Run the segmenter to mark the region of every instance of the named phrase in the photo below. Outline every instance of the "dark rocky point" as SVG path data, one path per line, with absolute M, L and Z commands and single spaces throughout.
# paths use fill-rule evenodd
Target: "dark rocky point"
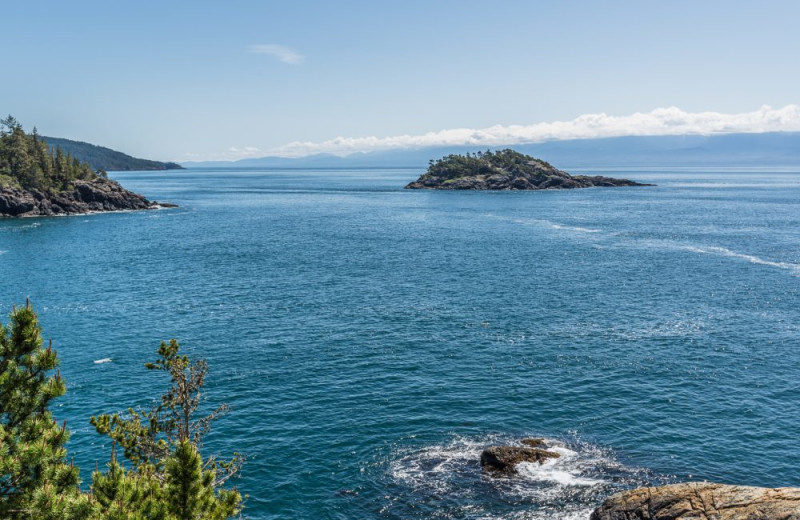
M 52 193 L 48 193 L 34 189 L 28 190 L 10 187 L 0 189 L 0 216 L 8 217 L 52 216 L 111 211 L 154 209 L 164 207 L 175 207 L 174 205 L 150 201 L 143 196 L 125 189 L 118 183 L 112 180 L 99 177 L 89 181 L 75 180 L 71 190 Z
M 554 167 L 545 161 L 507 149 L 495 152 L 489 151 L 472 155 L 451 155 L 437 161 L 431 161 L 428 170 L 416 181 L 410 183 L 404 187 L 410 189 L 463 190 L 528 190 L 565 189 L 595 187 L 651 186 L 629 180 L 598 176 L 571 175 Z

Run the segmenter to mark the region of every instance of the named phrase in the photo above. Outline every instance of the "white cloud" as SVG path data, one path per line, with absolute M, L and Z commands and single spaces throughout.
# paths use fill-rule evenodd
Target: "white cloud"
M 419 135 L 404 135 L 385 137 L 341 137 L 321 142 L 293 142 L 275 149 L 270 155 L 289 157 L 299 157 L 319 153 L 330 153 L 339 155 L 380 150 L 468 145 L 481 146 L 495 146 L 534 143 L 557 140 L 630 136 L 682 135 L 693 134 L 707 135 L 733 133 L 758 133 L 780 131 L 800 131 L 800 105 L 790 105 L 777 109 L 765 105 L 757 111 L 737 114 L 726 114 L 714 112 L 690 113 L 675 107 L 659 108 L 647 113 L 637 113 L 626 116 L 610 116 L 606 114 L 587 114 L 570 121 L 545 122 L 528 125 L 494 126 L 481 129 L 460 128 L 443 130 Z
M 263 151 L 256 147 L 248 146 L 239 148 L 235 147 L 231 147 L 227 150 L 225 155 L 229 158 L 236 159 L 246 158 L 251 157 L 263 155 Z
M 298 64 L 303 62 L 305 58 L 302 54 L 286 46 L 274 44 L 259 44 L 247 46 L 247 50 L 252 53 L 264 54 L 276 57 L 282 62 L 289 64 Z

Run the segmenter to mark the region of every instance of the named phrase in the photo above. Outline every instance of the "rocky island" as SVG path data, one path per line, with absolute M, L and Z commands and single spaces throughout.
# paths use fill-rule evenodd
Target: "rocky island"
M 95 212 L 151 209 L 174 206 L 147 200 L 144 196 L 126 190 L 118 183 L 108 178 L 104 171 L 96 171 L 87 163 L 80 161 L 58 148 L 52 151 L 35 130 L 28 135 L 16 120 L 10 116 L 0 121 L 0 201 L 0 217 L 43 216 L 77 214 Z
M 571 175 L 554 167 L 545 161 L 508 149 L 493 152 L 489 151 L 463 155 L 452 154 L 436 161 L 431 160 L 427 171 L 417 180 L 406 185 L 405 189 L 474 190 L 527 190 L 564 189 L 596 187 L 637 186 L 650 186 L 629 180 L 598 176 Z

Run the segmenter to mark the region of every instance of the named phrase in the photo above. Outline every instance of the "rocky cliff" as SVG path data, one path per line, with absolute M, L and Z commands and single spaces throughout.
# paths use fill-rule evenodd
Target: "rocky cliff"
M 99 178 L 89 181 L 74 181 L 72 190 L 53 193 L 47 193 L 33 189 L 25 190 L 9 187 L 0 189 L 0 216 L 7 217 L 64 215 L 108 211 L 153 209 L 161 207 L 171 207 L 172 205 L 153 202 L 140 195 L 125 189 L 115 181 L 103 178 Z

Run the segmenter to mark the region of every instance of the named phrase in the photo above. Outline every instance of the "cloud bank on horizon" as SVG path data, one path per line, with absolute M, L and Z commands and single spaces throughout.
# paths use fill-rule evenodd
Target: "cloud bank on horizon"
M 730 114 L 714 112 L 687 112 L 675 107 L 659 108 L 647 113 L 636 113 L 625 116 L 610 116 L 604 113 L 582 115 L 570 121 L 545 122 L 528 125 L 498 125 L 481 129 L 458 128 L 426 133 L 421 135 L 402 135 L 386 137 L 340 137 L 320 142 L 295 141 L 273 150 L 269 155 L 284 157 L 301 157 L 315 154 L 326 153 L 342 156 L 373 151 L 448 146 L 497 146 L 538 143 L 547 141 L 632 136 L 703 135 L 792 131 L 800 131 L 800 105 L 793 104 L 776 109 L 766 105 L 753 112 Z

